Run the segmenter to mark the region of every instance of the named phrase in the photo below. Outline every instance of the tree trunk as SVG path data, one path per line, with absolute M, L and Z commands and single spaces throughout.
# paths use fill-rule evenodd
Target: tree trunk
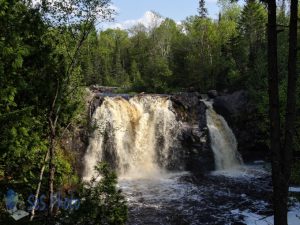
M 288 71 L 288 83 L 287 98 L 286 119 L 285 136 L 284 167 L 285 175 L 288 181 L 290 177 L 291 171 L 291 166 L 293 154 L 293 138 L 295 135 L 294 125 L 296 117 L 296 95 L 297 73 L 297 35 L 298 13 L 298 0 L 291 0 L 290 12 L 291 12 L 290 18 L 289 33 L 289 48 Z
M 289 30 L 289 47 L 288 70 L 287 104 L 285 122 L 284 146 L 281 145 L 280 136 L 280 123 L 279 102 L 278 79 L 277 54 L 277 41 L 276 18 L 276 0 L 268 0 L 268 66 L 269 88 L 269 99 L 270 109 L 269 113 L 271 130 L 270 134 L 271 138 L 272 166 L 273 196 L 274 220 L 274 225 L 287 225 L 288 223 L 287 213 L 288 209 L 288 193 L 289 181 L 291 173 L 291 169 L 293 149 L 294 124 L 296 116 L 296 94 L 297 72 L 297 40 L 298 6 L 298 0 L 291 0 L 291 10 Z
M 297 35 L 298 13 L 298 0 L 291 0 L 290 11 L 289 39 L 289 45 L 288 68 L 288 78 L 287 97 L 287 101 L 285 123 L 285 139 L 284 146 L 282 154 L 282 173 L 285 179 L 284 183 L 282 185 L 282 194 L 285 195 L 282 203 L 282 207 L 287 211 L 285 215 L 287 218 L 288 205 L 288 190 L 290 181 L 292 160 L 293 158 L 293 141 L 295 133 L 294 127 L 296 116 L 296 95 L 297 73 Z M 286 217 L 285 221 L 287 221 Z
M 55 151 L 55 143 L 56 133 L 55 122 L 53 122 L 51 118 L 49 118 L 49 122 L 51 131 L 50 136 L 49 157 L 49 193 L 48 216 L 48 217 L 49 222 L 52 216 L 53 208 L 53 204 L 52 199 L 53 201 L 54 188 L 54 184 L 55 167 L 54 163 Z
M 35 209 L 38 203 L 38 198 L 40 191 L 41 186 L 44 172 L 47 160 L 48 160 L 49 154 L 49 150 L 48 150 L 45 156 L 43 163 L 43 165 L 40 172 L 39 181 L 36 192 L 35 196 L 34 205 L 32 208 L 31 213 L 30 221 L 32 221 L 34 219 L 35 213 Z
M 276 13 L 276 0 L 268 0 L 268 25 L 267 29 L 268 37 L 268 74 L 269 96 L 269 108 L 270 130 L 270 145 L 272 157 L 272 170 L 273 192 L 274 223 L 274 225 L 287 225 L 287 209 L 286 205 L 287 199 L 285 191 L 285 180 L 281 168 L 281 155 L 280 126 L 279 98 L 278 81 L 278 75 L 277 42 L 277 36 Z

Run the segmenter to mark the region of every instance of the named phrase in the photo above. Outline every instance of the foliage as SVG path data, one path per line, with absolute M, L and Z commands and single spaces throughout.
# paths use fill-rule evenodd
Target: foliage
M 57 120 L 57 137 L 54 143 L 59 143 L 60 136 L 71 125 L 84 125 L 87 121 L 82 115 L 85 109 L 84 98 L 82 85 L 83 75 L 82 68 L 78 61 L 81 46 L 88 33 L 94 26 L 96 20 L 108 18 L 112 12 L 108 7 L 110 1 L 106 0 L 84 1 L 67 1 L 63 2 L 55 1 L 43 1 L 41 5 L 34 5 L 29 1 L 14 0 L 12 1 L 0 0 L 0 7 L 0 127 L 0 187 L 4 190 L 8 187 L 12 188 L 22 195 L 26 196 L 34 192 L 38 183 L 40 170 L 44 163 L 44 159 L 49 146 L 49 113 L 54 109 L 59 116 Z M 56 168 L 55 186 L 57 190 L 61 186 L 78 183 L 78 175 L 73 166 L 74 156 L 66 153 L 58 144 L 54 163 Z M 42 191 L 46 192 L 46 182 L 42 182 Z M 57 101 L 55 105 L 51 107 L 55 97 Z M 51 13 L 55 13 L 55 17 L 50 17 Z M 75 7 L 82 10 L 73 11 Z M 46 167 L 45 175 L 50 168 Z M 87 10 L 91 10 L 87 15 Z
M 126 202 L 120 190 L 118 190 L 116 186 L 117 182 L 117 178 L 115 173 L 110 170 L 107 164 L 103 163 L 95 167 L 96 176 L 91 179 L 91 181 L 82 185 L 79 195 L 80 199 L 82 199 L 79 210 L 71 212 L 63 223 L 64 224 L 70 224 L 74 225 L 78 224 L 97 225 L 122 225 L 126 223 L 127 217 L 127 209 Z
M 144 92 L 154 92 L 163 93 L 182 90 L 196 90 L 203 93 L 212 88 L 222 92 L 244 89 L 250 93 L 250 99 L 257 110 L 251 115 L 259 134 L 255 141 L 268 147 L 269 123 L 268 119 L 267 66 L 266 26 L 267 20 L 267 12 L 264 4 L 256 0 L 247 1 L 243 6 L 228 0 L 219 0 L 220 12 L 218 20 L 208 18 L 204 0 L 199 1 L 199 15 L 190 16 L 179 24 L 168 18 L 163 18 L 155 12 L 154 20 L 149 27 L 139 24 L 127 30 L 113 29 L 98 31 L 95 24 L 104 20 L 109 20 L 114 12 L 109 6 L 110 0 L 46 1 L 0 0 L 0 160 L 0 187 L 12 187 L 24 195 L 36 188 L 40 169 L 49 146 L 49 115 L 52 110 L 57 116 L 55 164 L 56 169 L 55 188 L 66 185 L 72 185 L 78 183 L 78 175 L 74 167 L 75 156 L 63 150 L 60 144 L 60 137 L 69 126 L 86 126 L 84 93 L 85 87 L 94 84 L 116 86 L 131 93 Z M 86 210 L 72 216 L 85 224 L 84 218 L 91 223 L 99 217 L 106 218 L 97 222 L 103 224 L 124 224 L 126 219 L 126 209 L 124 200 L 116 188 L 116 176 L 103 165 L 96 170 L 103 175 L 102 183 L 93 182 L 87 186 L 83 186 L 81 194 L 86 199 L 85 203 Z M 280 110 L 282 125 L 284 120 L 287 73 L 288 35 L 286 27 L 289 20 L 289 15 L 283 7 L 278 12 L 278 21 L 281 25 L 278 34 Z M 299 157 L 300 135 L 300 99 L 297 99 L 296 142 L 294 148 L 295 155 Z M 296 161 L 293 168 L 292 182 L 299 183 L 299 162 Z M 44 181 L 41 189 L 46 190 Z M 54 97 L 58 96 L 53 107 Z M 300 92 L 299 81 L 297 93 Z M 47 166 L 45 174 L 50 171 Z M 106 207 L 109 203 L 114 207 Z
M 0 156 L 1 170 L 3 170 L 4 180 L 9 183 L 23 183 L 25 187 L 32 187 L 36 179 L 36 173 L 41 164 L 41 162 L 47 148 L 47 141 L 45 134 L 45 108 L 42 107 L 42 102 L 46 103 L 42 96 L 43 92 L 37 93 L 37 88 L 41 89 L 40 85 L 42 81 L 41 71 L 46 67 L 46 61 L 51 67 L 52 59 L 51 54 L 45 54 L 46 49 L 50 50 L 50 46 L 43 42 L 42 37 L 46 30 L 39 13 L 35 10 L 28 9 L 21 1 L 1 1 L 0 4 L 0 73 L 0 122 L 1 126 L 0 135 Z
M 203 18 L 207 17 L 208 11 L 207 13 L 207 8 L 205 6 L 205 0 L 199 0 L 199 5 L 198 12 L 200 17 Z
M 240 9 L 235 3 L 231 6 L 227 4 L 222 13 L 222 19 L 219 21 L 213 21 L 212 19 L 195 16 L 189 17 L 180 26 L 169 18 L 163 19 L 156 15 L 156 19 L 150 27 L 145 27 L 142 25 L 138 25 L 127 31 L 118 29 L 109 29 L 101 32 L 97 35 L 94 33 L 89 36 L 88 41 L 84 46 L 87 57 L 83 57 L 82 62 L 82 68 L 85 68 L 85 81 L 87 85 L 96 84 L 116 86 L 130 88 L 134 91 L 165 92 L 176 89 L 193 87 L 203 92 L 212 88 L 216 88 L 218 83 L 222 83 L 217 78 L 223 78 L 227 76 L 230 81 L 230 85 L 236 84 L 234 80 L 240 77 L 238 69 L 232 57 L 224 60 L 224 56 L 220 54 L 230 42 L 237 34 L 238 20 Z

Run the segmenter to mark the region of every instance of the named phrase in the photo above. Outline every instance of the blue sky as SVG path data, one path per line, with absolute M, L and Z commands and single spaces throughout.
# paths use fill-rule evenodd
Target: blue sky
M 187 16 L 194 15 L 197 13 L 198 4 L 198 0 L 112 0 L 113 4 L 119 9 L 119 14 L 116 19 L 118 23 L 125 20 L 137 19 L 143 16 L 146 11 L 153 10 L 158 12 L 164 16 L 171 18 L 177 21 L 184 20 Z M 213 16 L 218 12 L 217 0 L 206 0 L 206 4 L 210 15 Z
M 118 14 L 115 18 L 115 22 L 104 26 L 113 27 L 117 24 L 121 24 L 126 23 L 130 21 L 130 24 L 137 20 L 143 20 L 147 11 L 153 10 L 159 13 L 164 17 L 168 17 L 178 22 L 184 20 L 187 16 L 196 15 L 198 6 L 198 0 L 112 0 L 113 5 L 117 8 Z M 206 6 L 208 10 L 210 17 L 216 18 L 219 10 L 217 3 L 217 0 L 206 0 Z

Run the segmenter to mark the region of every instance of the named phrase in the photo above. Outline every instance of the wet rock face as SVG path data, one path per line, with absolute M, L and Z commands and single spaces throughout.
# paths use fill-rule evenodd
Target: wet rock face
M 73 166 L 79 174 L 81 174 L 83 170 L 84 166 L 82 160 L 85 154 L 87 146 L 88 146 L 88 136 L 89 136 L 87 128 L 82 126 L 81 127 L 77 127 L 71 126 L 64 134 L 64 135 L 60 143 L 60 144 L 62 148 L 67 154 L 71 154 L 74 158 L 74 161 L 72 161 Z
M 255 116 L 255 105 L 250 103 L 248 93 L 242 90 L 231 94 L 227 94 L 219 96 L 214 99 L 213 107 L 216 112 L 224 117 L 233 131 L 237 139 L 238 143 L 238 149 L 242 156 L 245 162 L 265 158 L 267 154 L 267 147 L 260 144 L 258 140 L 261 136 L 257 128 L 258 120 Z
M 208 171 L 214 170 L 214 158 L 213 153 L 210 148 L 208 130 L 206 124 L 206 111 L 207 107 L 201 100 L 201 95 L 196 92 L 194 93 L 182 93 L 171 97 L 172 102 L 179 120 L 183 122 L 183 127 L 181 135 L 179 138 L 181 142 L 182 146 L 183 156 L 183 161 L 185 165 L 185 169 L 191 171 L 195 174 L 202 174 Z
M 113 93 L 117 91 L 118 89 L 118 87 L 113 87 L 103 86 L 95 85 L 91 85 L 90 88 L 91 91 L 95 93 Z
M 234 117 L 236 117 L 240 114 L 248 111 L 250 106 L 249 104 L 249 100 L 247 92 L 242 90 L 243 91 L 238 91 L 231 94 L 219 96 L 214 98 L 214 101 L 213 106 L 216 112 L 222 115 L 227 121 L 232 123 L 234 119 Z
M 89 118 L 93 118 L 92 117 L 97 108 L 101 105 L 104 100 L 104 99 L 105 98 L 100 95 L 95 95 L 89 105 Z

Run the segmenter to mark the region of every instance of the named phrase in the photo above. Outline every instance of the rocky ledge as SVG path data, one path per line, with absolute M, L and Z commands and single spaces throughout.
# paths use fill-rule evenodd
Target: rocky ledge
M 168 98 L 172 101 L 175 112 L 176 110 L 177 119 L 182 122 L 182 131 L 179 138 L 181 144 L 181 148 L 177 148 L 182 163 L 180 168 L 191 171 L 195 174 L 202 174 L 214 169 L 214 160 L 213 153 L 210 147 L 210 143 L 208 129 L 206 123 L 206 112 L 207 107 L 202 100 L 214 99 L 213 106 L 216 112 L 224 117 L 232 129 L 236 136 L 239 144 L 238 148 L 243 157 L 244 161 L 251 161 L 266 158 L 266 151 L 261 151 L 266 146 L 260 146 L 255 142 L 258 135 L 253 114 L 255 107 L 249 103 L 248 94 L 244 91 L 238 91 L 231 94 L 225 94 L 221 95 L 216 91 L 209 91 L 206 96 L 195 92 L 189 93 L 185 92 L 172 95 L 160 95 Z M 73 128 L 69 131 L 67 136 L 63 140 L 63 148 L 76 153 L 75 155 L 77 164 L 76 166 L 80 171 L 82 167 L 82 159 L 85 153 L 88 143 L 88 128 L 79 127 L 81 128 Z M 89 118 L 91 118 L 96 108 L 100 106 L 106 96 L 120 96 L 126 99 L 132 98 L 132 95 L 122 94 L 115 94 L 111 92 L 115 88 L 109 89 L 101 88 L 101 90 L 95 88 L 91 90 L 87 105 Z M 176 162 L 174 165 L 170 165 L 170 169 L 176 169 Z M 140 93 L 141 96 L 146 94 Z

